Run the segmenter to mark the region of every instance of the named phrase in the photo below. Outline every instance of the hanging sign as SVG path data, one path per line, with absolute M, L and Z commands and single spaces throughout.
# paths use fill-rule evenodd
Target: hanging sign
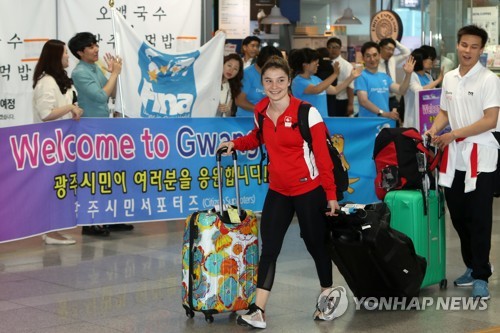
M 371 40 L 377 43 L 382 39 L 387 38 L 391 38 L 395 40 L 401 41 L 403 34 L 403 27 L 402 20 L 396 12 L 388 10 L 384 10 L 376 13 L 372 18 L 370 24 L 370 34 Z

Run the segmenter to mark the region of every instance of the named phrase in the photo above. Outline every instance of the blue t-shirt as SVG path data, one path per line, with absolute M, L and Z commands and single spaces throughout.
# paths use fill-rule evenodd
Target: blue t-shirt
M 255 105 L 266 96 L 261 81 L 261 75 L 255 68 L 254 64 L 245 69 L 243 78 L 242 83 L 242 90 L 246 95 L 247 100 L 251 103 Z M 236 117 L 253 117 L 254 115 L 253 111 L 248 111 L 239 107 L 237 109 Z
M 369 101 L 376 105 L 380 109 L 386 112 L 390 112 L 389 107 L 390 87 L 393 82 L 390 76 L 385 73 L 379 72 L 373 73 L 365 69 L 359 77 L 354 82 L 355 89 L 354 90 L 356 94 L 359 90 L 367 92 Z M 375 117 L 378 115 L 359 105 L 359 117 Z
M 328 116 L 327 102 L 326 91 L 322 91 L 321 93 L 317 94 L 305 94 L 304 91 L 310 84 L 315 86 L 322 82 L 320 78 L 314 75 L 307 79 L 299 75 L 297 75 L 292 82 L 292 92 L 295 97 L 301 100 L 309 102 L 313 106 L 317 109 L 323 118 L 327 118 Z
M 423 87 L 429 84 L 430 83 L 432 78 L 431 78 L 429 74 L 425 73 L 422 75 L 421 75 L 417 73 L 418 78 L 421 85 Z

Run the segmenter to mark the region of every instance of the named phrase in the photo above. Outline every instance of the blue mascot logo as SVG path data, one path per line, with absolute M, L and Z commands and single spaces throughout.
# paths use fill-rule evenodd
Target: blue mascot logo
M 185 54 L 175 55 L 170 55 L 162 53 L 150 47 L 143 43 L 139 51 L 139 64 L 141 71 L 141 80 L 138 89 L 141 101 L 141 117 L 150 118 L 170 118 L 191 117 L 193 104 L 197 97 L 194 73 L 194 65 L 195 61 L 200 55 L 199 51 Z

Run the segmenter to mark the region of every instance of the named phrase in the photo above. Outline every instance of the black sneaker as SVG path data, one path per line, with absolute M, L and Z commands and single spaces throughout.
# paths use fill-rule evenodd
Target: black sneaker
M 110 232 L 105 226 L 95 225 L 91 226 L 83 226 L 82 229 L 82 234 L 85 235 L 101 236 L 105 237 L 109 236 Z
M 265 317 L 264 312 L 261 308 L 254 304 L 249 305 L 249 311 L 245 314 L 237 317 L 237 324 L 243 326 L 255 328 L 265 329 L 266 327 Z
M 134 225 L 130 224 L 113 224 L 109 225 L 106 225 L 107 228 L 112 231 L 130 231 L 134 229 Z

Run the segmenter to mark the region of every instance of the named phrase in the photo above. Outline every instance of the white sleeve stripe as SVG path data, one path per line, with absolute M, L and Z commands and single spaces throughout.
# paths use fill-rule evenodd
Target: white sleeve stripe
M 318 123 L 323 122 L 323 120 L 319 112 L 316 108 L 312 106 L 309 111 L 309 126 L 310 128 L 317 124 Z

